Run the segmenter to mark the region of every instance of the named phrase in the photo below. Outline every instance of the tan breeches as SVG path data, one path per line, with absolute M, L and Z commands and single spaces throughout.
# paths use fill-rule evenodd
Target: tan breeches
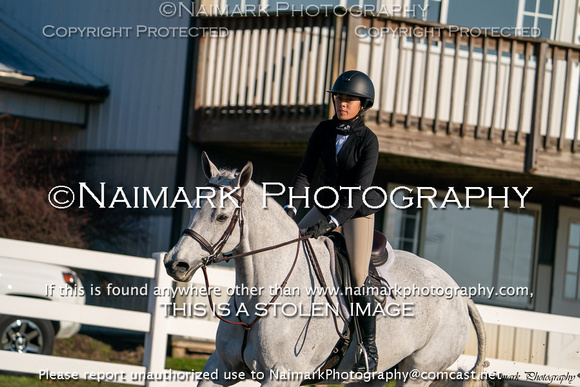
M 372 246 L 374 231 L 374 213 L 365 217 L 351 219 L 343 224 L 343 233 L 346 240 L 353 286 L 360 287 L 364 285 L 364 282 L 368 275 L 368 271 L 372 250 Z M 316 208 L 312 208 L 298 224 L 300 229 L 308 228 L 326 217 Z

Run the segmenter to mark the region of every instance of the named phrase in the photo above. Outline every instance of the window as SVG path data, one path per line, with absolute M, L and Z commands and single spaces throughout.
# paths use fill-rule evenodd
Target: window
M 488 0 L 484 1 L 478 0 L 449 0 L 447 23 L 449 24 L 462 26 L 482 28 L 503 27 L 516 27 L 517 23 L 519 0 Z
M 565 275 L 564 292 L 565 299 L 580 300 L 580 226 L 580 222 L 571 222 L 569 229 L 568 251 Z
M 527 203 L 525 209 L 519 209 L 519 202 L 510 203 L 510 208 L 504 209 L 499 203 L 491 209 L 487 208 L 488 203 L 471 203 L 469 209 L 459 207 L 455 204 L 449 204 L 444 208 L 439 208 L 442 203 L 442 198 L 434 200 L 437 208 L 433 208 L 428 202 L 423 202 L 421 210 L 415 206 L 405 209 L 398 209 L 389 203 L 385 220 L 385 234 L 394 248 L 410 251 L 435 263 L 452 276 L 461 287 L 480 287 L 495 288 L 490 299 L 481 294 L 473 298 L 478 302 L 529 309 L 533 308 L 532 299 L 527 295 L 532 292 L 533 276 L 540 211 L 538 207 Z M 570 289 L 574 288 L 574 292 L 578 293 L 578 260 L 580 249 L 580 225 L 579 223 L 575 260 L 571 264 Z M 398 190 L 391 200 L 401 206 L 409 203 L 408 199 L 411 194 L 405 190 Z M 519 295 L 500 294 L 500 288 L 507 291 L 517 291 Z
M 418 253 L 418 240 L 417 236 L 419 232 L 420 218 L 421 213 L 419 209 L 415 208 L 410 208 L 405 211 L 395 211 L 389 212 L 387 220 L 386 230 L 390 231 L 389 240 L 392 246 L 396 248 L 412 252 L 416 254 Z M 403 202 L 401 190 L 395 194 L 395 199 L 398 204 Z
M 450 206 L 444 209 L 434 209 L 423 207 L 427 210 L 423 246 L 421 256 L 432 261 L 445 270 L 457 281 L 460 286 L 476 286 L 480 284 L 487 287 L 493 286 L 494 259 L 497 234 L 491 225 L 498 224 L 498 212 L 489 210 L 483 207 L 473 207 L 466 210 Z M 442 203 L 436 201 L 437 206 Z
M 447 8 L 446 23 L 454 25 L 482 28 L 514 28 L 513 34 L 518 34 L 535 37 L 553 39 L 555 32 L 556 18 L 558 7 L 558 0 L 488 0 L 484 1 L 476 0 L 448 0 Z
M 423 20 L 434 22 L 439 22 L 441 14 L 441 0 L 411 0 L 409 9 L 405 12 L 405 17 L 408 17 Z
M 537 37 L 551 39 L 554 34 L 553 28 L 555 23 L 553 23 L 554 17 L 556 13 L 556 1 L 552 0 L 525 0 L 525 4 L 523 14 L 523 27 L 530 27 L 539 29 L 540 36 Z

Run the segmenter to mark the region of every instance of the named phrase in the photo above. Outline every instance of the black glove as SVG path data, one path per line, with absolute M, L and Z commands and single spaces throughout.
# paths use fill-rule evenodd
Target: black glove
M 285 211 L 290 218 L 294 218 L 296 214 L 296 210 L 291 207 L 287 207 L 286 206 Z
M 313 238 L 317 238 L 323 235 L 325 235 L 329 233 L 334 229 L 337 227 L 334 223 L 333 221 L 330 221 L 326 219 L 322 219 L 322 220 L 315 224 L 311 226 L 307 229 L 306 234 L 310 234 Z

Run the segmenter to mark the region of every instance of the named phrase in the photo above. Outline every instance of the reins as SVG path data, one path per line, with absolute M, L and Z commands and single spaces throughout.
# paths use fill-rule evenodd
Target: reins
M 291 267 L 283 282 L 278 288 L 277 292 L 268 303 L 262 311 L 266 312 L 275 302 L 279 298 L 287 284 L 293 272 L 300 254 L 300 246 L 302 241 L 304 245 L 305 254 L 312 266 L 316 277 L 319 283 L 323 288 L 327 288 L 321 269 L 314 251 L 309 240 L 312 235 L 302 235 L 299 231 L 299 236 L 291 240 L 274 245 L 237 254 L 221 254 L 222 250 L 235 229 L 236 223 L 239 222 L 240 232 L 240 241 L 243 237 L 243 228 L 244 224 L 243 215 L 241 208 L 244 201 L 244 188 L 239 195 L 229 187 L 208 182 L 208 186 L 222 189 L 238 200 L 238 205 L 235 209 L 227 228 L 217 242 L 213 245 L 206 240 L 203 236 L 191 229 L 185 229 L 181 234 L 189 236 L 196 240 L 202 247 L 208 251 L 210 255 L 202 259 L 202 270 L 204 274 L 205 284 L 208 289 L 210 288 L 209 279 L 207 272 L 207 266 L 224 261 L 245 257 L 251 255 L 273 250 L 295 243 L 297 243 L 295 258 Z M 242 322 L 238 314 L 238 322 L 227 320 L 215 312 L 215 307 L 211 294 L 208 290 L 208 300 L 213 314 L 222 321 L 229 324 L 242 326 L 247 333 L 266 313 L 259 314 L 251 323 Z M 339 328 L 335 314 L 333 317 L 335 328 L 339 336 L 344 339 L 348 339 L 349 334 L 348 329 L 348 324 L 342 313 L 338 313 L 347 327 L 347 335 L 344 335 Z M 338 310 L 328 292 L 323 292 L 327 301 L 334 310 Z M 200 266 L 193 266 L 185 274 L 185 278 L 192 271 Z
M 301 235 L 297 238 L 277 245 L 240 254 L 221 259 L 222 260 L 239 258 L 245 256 L 279 248 L 292 243 L 298 242 L 297 245 L 295 257 L 291 268 L 283 282 L 278 288 L 278 291 L 268 303 L 262 311 L 264 312 L 256 317 L 251 323 L 244 323 L 236 313 L 239 322 L 230 321 L 222 317 L 215 312 L 215 307 L 211 296 L 211 292 L 207 291 L 209 304 L 213 314 L 220 320 L 233 325 L 241 325 L 245 330 L 249 331 L 253 325 L 255 325 L 262 317 L 266 315 L 266 311 L 272 306 L 282 293 L 282 289 L 285 288 L 290 277 L 293 272 L 297 262 L 300 250 L 300 242 L 310 237 L 309 235 L 305 236 Z M 207 266 L 203 266 L 202 268 L 204 275 L 205 283 L 208 290 L 210 287 L 207 271 Z M 235 299 L 235 292 L 234 294 L 234 301 Z M 214 261 L 215 263 L 220 261 Z
M 274 245 L 263 248 L 258 249 L 243 253 L 232 255 L 222 255 L 222 257 L 216 259 L 211 262 L 212 264 L 230 260 L 231 259 L 235 259 L 259 253 L 276 249 L 298 242 L 305 240 L 311 237 L 310 235 L 300 235 L 299 237 L 291 240 Z
M 203 261 L 204 267 L 215 262 L 216 257 L 220 254 L 232 233 L 239 219 L 240 227 L 240 241 L 243 237 L 243 226 L 244 224 L 243 215 L 241 211 L 241 207 L 244 201 L 243 196 L 244 192 L 242 188 L 240 196 L 229 187 L 212 183 L 208 183 L 207 185 L 212 187 L 219 188 L 227 192 L 238 201 L 238 205 L 234 211 L 228 226 L 218 241 L 213 245 L 206 240 L 203 236 L 193 230 L 187 228 L 183 230 L 182 235 L 188 235 L 197 241 L 204 248 L 211 254 L 209 256 L 204 258 Z M 185 274 L 188 275 L 189 271 Z
M 304 240 L 305 248 L 305 252 L 307 257 L 311 263 L 315 274 L 321 287 L 324 289 L 328 289 L 317 258 L 315 253 L 309 240 Z M 338 313 L 338 310 L 329 294 L 330 293 L 325 290 L 324 295 L 327 301 L 330 305 L 333 310 L 336 310 L 346 327 L 347 331 L 346 335 L 342 333 L 338 326 L 337 318 L 333 314 L 333 320 L 335 327 L 336 331 L 341 338 L 347 340 L 349 339 L 350 335 L 348 323 L 342 313 Z

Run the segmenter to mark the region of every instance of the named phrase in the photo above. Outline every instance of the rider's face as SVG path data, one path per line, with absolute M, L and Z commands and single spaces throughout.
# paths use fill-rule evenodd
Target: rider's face
M 352 119 L 357 116 L 362 108 L 360 99 L 361 98 L 344 94 L 336 94 L 335 99 L 335 109 L 338 119 L 345 121 L 348 121 Z

